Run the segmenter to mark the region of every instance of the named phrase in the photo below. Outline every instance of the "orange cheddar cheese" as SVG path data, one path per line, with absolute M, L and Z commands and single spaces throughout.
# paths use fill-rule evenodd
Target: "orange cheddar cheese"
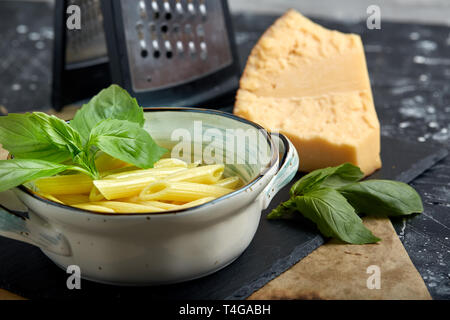
M 359 36 L 326 29 L 312 22 L 294 10 L 290 10 L 273 24 L 263 35 L 252 51 L 241 79 L 234 110 L 235 114 L 256 122 L 271 131 L 278 131 L 288 136 L 296 147 L 300 157 L 300 171 L 308 171 L 349 162 L 359 166 L 366 176 L 381 167 L 380 152 L 380 127 L 373 100 L 362 42 Z

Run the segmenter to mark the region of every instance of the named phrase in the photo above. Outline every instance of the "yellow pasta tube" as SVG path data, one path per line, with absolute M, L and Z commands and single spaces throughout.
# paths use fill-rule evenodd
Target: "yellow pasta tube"
M 165 211 L 165 209 L 159 208 L 153 206 L 134 203 L 121 202 L 117 201 L 101 201 L 99 202 L 91 202 L 91 204 L 109 208 L 113 210 L 117 213 L 143 213 L 160 212 Z
M 138 203 L 147 206 L 151 206 L 163 209 L 164 210 L 176 210 L 180 208 L 180 206 L 178 205 L 168 203 L 159 201 L 144 201 L 142 200 L 136 203 Z
M 42 178 L 35 180 L 34 183 L 36 187 L 40 193 L 49 194 L 56 196 L 60 195 L 89 193 L 91 191 L 93 184 L 92 180 L 89 176 L 82 174 L 77 174 L 73 175 L 64 175 Z
M 183 205 L 178 206 L 180 210 L 181 209 L 197 206 L 206 203 L 215 199 L 214 197 L 206 197 L 197 200 L 186 203 Z
M 186 168 L 188 167 L 187 163 L 179 159 L 173 158 L 164 158 L 166 159 L 161 159 L 154 164 L 154 168 L 173 167 L 181 167 Z
M 127 166 L 120 168 L 111 170 L 100 172 L 100 176 L 103 178 L 107 176 L 114 175 L 127 172 L 138 170 L 139 168 L 135 166 Z
M 104 213 L 115 213 L 115 211 L 113 209 L 103 206 L 90 203 L 80 203 L 78 204 L 73 204 L 72 206 L 76 208 L 92 211 Z
M 200 166 L 201 162 L 202 161 L 194 161 L 196 162 L 189 163 L 187 166 L 187 168 L 194 168 Z
M 139 198 L 143 200 L 178 201 L 188 202 L 207 197 L 211 197 L 218 198 L 234 190 L 210 185 L 188 182 L 178 182 L 162 181 L 153 183 L 148 186 L 140 193 Z
M 240 182 L 240 178 L 238 176 L 235 176 L 231 177 L 220 180 L 216 183 L 213 185 L 218 186 L 233 189 L 234 189 L 237 187 Z
M 186 168 L 180 167 L 161 167 L 163 168 L 158 168 L 144 169 L 129 171 L 124 172 L 110 175 L 104 177 L 104 179 L 131 179 L 147 177 L 152 176 L 150 177 L 162 178 L 174 173 L 187 170 Z
M 89 195 L 85 194 L 73 194 L 69 195 L 59 195 L 58 198 L 61 201 L 65 204 L 68 205 L 78 204 L 81 203 L 85 203 L 89 202 Z
M 129 164 L 121 160 L 115 158 L 105 153 L 101 153 L 95 160 L 96 167 L 100 172 L 112 170 L 122 168 L 128 166 L 129 166 Z
M 166 181 L 181 181 L 197 183 L 208 184 L 213 184 L 219 181 L 224 171 L 224 165 L 209 165 L 207 166 L 202 166 L 194 168 L 189 169 L 184 171 L 177 172 L 166 177 Z
M 140 170 L 136 170 L 108 176 L 101 180 L 95 180 L 94 185 L 107 200 L 112 200 L 129 197 L 139 194 L 147 185 L 167 176 L 170 174 L 180 171 L 187 170 L 186 168 L 178 167 L 170 167 L 168 168 L 159 168 Z
M 136 178 L 132 177 L 123 179 L 111 179 L 95 180 L 94 183 L 95 186 L 99 191 L 107 200 L 111 200 L 130 197 L 139 194 L 147 185 L 156 181 L 158 179 L 153 175 L 149 175 L 142 177 Z
M 179 205 L 174 204 L 160 201 L 149 201 L 141 200 L 138 196 L 135 196 L 131 197 L 118 199 L 115 201 L 126 202 L 137 203 L 139 204 L 152 206 L 166 210 L 174 210 L 179 208 Z
M 102 193 L 99 192 L 98 188 L 94 185 L 91 190 L 91 191 L 89 195 L 89 201 L 91 202 L 104 200 L 105 198 Z
M 46 199 L 62 204 L 64 204 L 63 202 L 58 199 L 54 196 L 50 194 L 44 194 L 36 193 L 40 196 Z

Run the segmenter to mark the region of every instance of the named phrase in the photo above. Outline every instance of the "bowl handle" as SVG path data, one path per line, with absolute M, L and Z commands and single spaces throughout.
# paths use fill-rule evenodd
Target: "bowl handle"
M 289 139 L 280 133 L 271 133 L 271 136 L 277 146 L 278 146 L 281 157 L 279 168 L 277 172 L 272 179 L 263 192 L 263 205 L 262 209 L 266 209 L 275 195 L 294 178 L 298 170 L 299 163 L 299 159 L 298 154 L 295 147 Z
M 63 235 L 56 231 L 44 220 L 37 215 L 31 212 L 22 212 L 9 209 L 0 204 L 0 236 L 2 236 L 16 240 L 22 241 L 36 246 L 47 251 L 64 256 L 71 256 L 71 249 L 69 244 Z M 7 191 L 12 197 L 16 197 L 11 191 Z

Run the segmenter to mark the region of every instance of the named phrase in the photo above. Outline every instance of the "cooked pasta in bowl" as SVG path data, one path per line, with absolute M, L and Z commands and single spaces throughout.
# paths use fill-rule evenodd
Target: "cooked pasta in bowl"
M 85 175 L 80 174 L 66 175 L 60 175 L 39 179 L 29 184 L 31 190 L 35 190 L 35 194 L 52 201 L 85 210 L 102 213 L 124 214 L 135 213 L 159 213 L 171 210 L 178 210 L 201 205 L 231 192 L 241 185 L 241 179 L 237 175 L 228 177 L 224 176 L 225 164 L 208 165 L 190 164 L 176 158 L 165 158 L 156 162 L 153 168 L 136 170 L 124 163 L 120 167 L 113 170 L 104 171 L 102 179 L 94 180 Z M 109 158 L 107 155 L 99 159 Z
M 262 210 L 266 208 L 275 194 L 293 178 L 298 168 L 298 156 L 292 144 L 281 134 L 271 134 L 256 124 L 233 115 L 217 111 L 188 108 L 145 108 L 145 128 L 159 145 L 169 151 L 150 168 L 142 169 L 99 152 L 95 161 L 100 173 L 97 180 L 79 173 L 67 173 L 36 179 L 14 189 L 14 193 L 29 210 L 22 215 L 0 207 L 0 234 L 38 246 L 51 260 L 64 269 L 72 265 L 79 266 L 83 278 L 99 282 L 120 285 L 153 285 L 180 282 L 201 277 L 221 269 L 231 263 L 247 248 L 257 229 Z

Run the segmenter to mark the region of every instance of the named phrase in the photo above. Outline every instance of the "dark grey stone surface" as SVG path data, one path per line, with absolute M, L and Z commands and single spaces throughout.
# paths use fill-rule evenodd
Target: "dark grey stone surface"
M 364 42 L 376 106 L 381 123 L 383 136 L 399 138 L 428 145 L 438 143 L 444 148 L 450 148 L 450 31 L 447 27 L 392 23 L 384 22 L 381 30 L 367 30 L 364 23 L 339 23 L 322 20 L 315 20 L 327 27 L 361 34 Z M 51 68 L 52 24 L 52 14 L 47 4 L 1 1 L 0 9 L 0 105 L 4 105 L 10 112 L 43 109 L 49 108 Z M 434 299 L 450 299 L 450 158 L 449 156 L 411 182 L 424 199 L 425 213 L 408 218 L 393 220 L 396 229 L 413 262 L 419 271 Z M 246 57 L 262 32 L 275 20 L 274 16 L 239 15 L 234 17 L 237 41 L 244 66 Z M 45 258 L 37 251 L 29 255 L 39 261 Z M 2 239 L 2 246 L 10 242 Z

